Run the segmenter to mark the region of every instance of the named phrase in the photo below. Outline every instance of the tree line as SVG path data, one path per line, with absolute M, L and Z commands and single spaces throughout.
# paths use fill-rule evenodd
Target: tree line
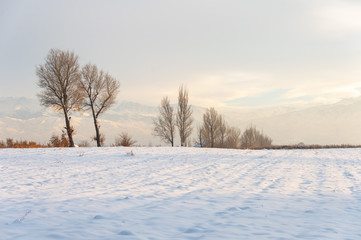
M 203 115 L 202 123 L 197 129 L 197 137 L 194 143 L 197 147 L 220 148 L 250 148 L 254 149 L 261 148 L 268 148 L 272 146 L 272 139 L 256 129 L 253 125 L 248 128 L 241 135 L 241 130 L 237 127 L 229 126 L 225 119 L 225 117 L 217 112 L 212 106 Z M 178 130 L 181 146 L 187 146 L 191 145 L 191 140 L 189 139 L 192 134 L 193 129 L 192 124 L 194 120 L 192 117 L 192 110 L 189 101 L 188 91 L 182 84 L 178 91 L 178 102 L 176 112 L 170 102 L 168 95 L 162 98 L 159 108 L 159 113 L 157 117 L 153 122 L 153 135 L 158 136 L 164 142 L 174 147 L 174 143 L 176 128 Z
M 65 127 L 60 136 L 52 135 L 47 145 L 40 144 L 33 141 L 6 139 L 6 141 L 0 140 L 0 148 L 70 147 L 75 147 L 73 137 L 75 130 L 71 123 L 71 116 L 74 111 L 89 111 L 92 115 L 95 132 L 94 139 L 99 147 L 104 144 L 105 137 L 100 131 L 99 117 L 114 104 L 120 88 L 119 81 L 108 73 L 100 69 L 94 64 L 89 63 L 81 68 L 78 62 L 78 56 L 74 52 L 51 49 L 45 59 L 45 63 L 36 67 L 36 74 L 38 78 L 37 85 L 42 89 L 38 95 L 41 105 L 62 113 L 65 121 Z M 218 148 L 249 148 L 253 149 L 266 148 L 280 149 L 311 148 L 344 148 L 361 147 L 357 145 L 290 145 L 276 146 L 272 145 L 272 139 L 254 126 L 250 126 L 242 133 L 240 128 L 227 124 L 224 116 L 218 113 L 215 108 L 211 107 L 204 112 L 202 122 L 196 129 L 196 138 L 192 140 L 193 126 L 192 108 L 189 102 L 188 89 L 181 84 L 178 91 L 178 103 L 175 111 L 167 96 L 162 98 L 158 115 L 153 121 L 153 135 L 159 137 L 163 142 L 174 146 L 177 128 L 181 146 L 190 146 L 195 145 L 199 147 Z M 126 132 L 122 132 L 112 146 L 132 146 L 137 142 Z M 89 146 L 88 141 L 82 141 L 79 146 Z
M 99 117 L 114 104 L 120 88 L 119 81 L 108 73 L 100 69 L 94 64 L 89 63 L 81 68 L 78 62 L 79 57 L 73 52 L 56 49 L 50 49 L 44 63 L 36 67 L 37 83 L 41 90 L 38 95 L 41 105 L 62 113 L 65 121 L 65 127 L 60 136 L 53 135 L 46 146 L 63 147 L 75 147 L 73 137 L 75 130 L 71 122 L 71 114 L 76 111 L 89 111 L 92 117 L 95 131 L 94 138 L 98 147 L 104 145 L 105 137 L 100 130 Z M 178 88 L 178 102 L 176 110 L 172 106 L 168 97 L 163 97 L 159 109 L 159 115 L 153 120 L 153 135 L 159 137 L 164 142 L 174 147 L 177 129 L 181 146 L 190 146 L 195 144 L 200 147 L 221 148 L 263 148 L 271 146 L 272 140 L 254 127 L 250 127 L 241 134 L 241 130 L 236 127 L 230 127 L 223 116 L 212 107 L 204 112 L 202 125 L 198 126 L 196 139 L 192 142 L 191 136 L 193 131 L 193 112 L 189 102 L 188 89 L 182 85 Z M 116 140 L 114 146 L 133 146 L 136 142 L 124 131 Z M 34 147 L 43 145 L 25 141 L 15 142 L 11 139 L 7 139 L 6 147 L 25 146 Z M 81 145 L 88 146 L 89 142 L 85 141 Z

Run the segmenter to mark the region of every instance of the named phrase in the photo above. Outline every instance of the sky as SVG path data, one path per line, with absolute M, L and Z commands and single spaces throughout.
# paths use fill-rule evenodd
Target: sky
M 51 48 L 74 51 L 79 57 L 79 62 L 82 66 L 91 62 L 121 81 L 121 89 L 118 99 L 152 105 L 159 104 L 162 97 L 167 95 L 176 103 L 177 88 L 182 84 L 188 86 L 191 104 L 207 107 L 257 107 L 287 105 L 313 105 L 337 102 L 345 98 L 361 96 L 361 2 L 350 0 L 254 0 L 250 1 L 236 0 L 193 0 L 171 1 L 164 0 L 144 1 L 140 0 L 128 1 L 115 0 L 97 1 L 64 0 L 60 1 L 34 0 L 0 0 L 0 97 L 35 97 L 40 91 L 36 84 L 38 80 L 35 72 L 36 66 L 43 64 L 46 56 Z

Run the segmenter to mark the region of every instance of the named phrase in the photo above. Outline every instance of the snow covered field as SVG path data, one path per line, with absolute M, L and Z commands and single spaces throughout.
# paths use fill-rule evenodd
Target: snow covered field
M 180 148 L 75 148 L 71 149 L 0 149 L 0 239 L 189 239 L 361 239 L 361 149 L 298 150 L 236 150 Z M 130 150 L 135 156 L 129 155 Z

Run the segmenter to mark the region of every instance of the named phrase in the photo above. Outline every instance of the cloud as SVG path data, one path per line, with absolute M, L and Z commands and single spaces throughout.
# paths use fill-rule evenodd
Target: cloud
M 7 127 L 9 128 L 4 129 L 9 133 L 16 134 L 20 134 L 24 133 L 24 130 L 16 130 L 18 129 Z
M 227 101 L 226 104 L 230 106 L 257 107 L 261 107 L 274 105 L 293 104 L 298 103 L 301 101 L 307 101 L 313 98 L 308 96 L 288 98 L 290 97 L 285 97 L 285 95 L 291 90 L 287 89 L 273 89 L 273 90 L 252 96 L 233 99 L 231 101 Z
M 220 106 L 227 105 L 227 102 L 237 99 L 257 95 L 270 90 L 264 87 L 264 85 L 271 81 L 271 76 L 266 74 L 235 71 L 233 72 L 227 72 L 223 74 L 204 75 L 199 77 L 189 84 L 190 94 L 196 105 L 203 106 Z
M 242 107 L 252 107 L 276 105 L 301 105 L 327 104 L 336 102 L 344 98 L 357 97 L 361 95 L 361 83 L 347 78 L 347 76 L 332 76 L 328 74 L 321 76 L 309 74 L 293 74 L 296 76 L 284 76 L 261 73 L 239 72 L 234 71 L 216 75 L 205 75 L 198 78 L 192 83 L 188 84 L 190 91 L 191 104 L 206 107 L 212 106 L 217 107 L 235 106 Z
M 320 30 L 330 33 L 338 35 L 342 35 L 350 33 L 361 33 L 361 3 L 353 1 L 345 1 L 335 0 L 333 1 L 326 1 L 327 3 L 321 6 L 315 8 L 312 13 Z

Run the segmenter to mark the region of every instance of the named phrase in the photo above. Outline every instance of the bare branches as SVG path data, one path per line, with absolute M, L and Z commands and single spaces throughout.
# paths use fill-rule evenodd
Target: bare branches
M 73 131 L 70 122 L 70 115 L 72 110 L 91 109 L 96 130 L 96 135 L 97 145 L 101 147 L 101 135 L 99 131 L 98 117 L 114 104 L 120 87 L 119 82 L 109 74 L 99 70 L 95 65 L 87 64 L 80 72 L 78 61 L 78 57 L 73 52 L 51 49 L 45 60 L 45 64 L 37 67 L 36 72 L 39 79 L 38 85 L 43 91 L 37 95 L 40 99 L 41 105 L 54 108 L 57 111 L 63 111 L 65 117 L 66 127 L 71 147 L 75 145 L 72 139 Z
M 86 97 L 82 105 L 87 109 L 91 110 L 94 122 L 95 129 L 96 133 L 95 139 L 99 148 L 102 145 L 101 140 L 101 135 L 99 131 L 100 125 L 99 127 L 98 117 L 113 105 L 118 94 L 120 85 L 118 81 L 110 75 L 98 69 L 96 65 L 88 64 L 82 68 L 82 77 L 79 81 L 79 85 L 81 90 Z
M 261 148 L 270 147 L 272 144 L 272 139 L 262 133 L 258 131 L 255 127 L 252 126 L 245 130 L 241 137 L 241 147 L 244 148 Z
M 162 102 L 161 100 L 161 105 L 159 108 L 159 115 L 153 122 L 154 127 L 153 132 L 154 135 L 160 137 L 164 142 L 169 143 L 173 146 L 174 146 L 174 141 L 175 123 L 174 118 L 173 107 L 171 107 L 170 102 L 168 97 L 163 97 Z
M 74 143 L 72 138 L 73 132 L 70 122 L 70 117 L 71 111 L 80 109 L 84 96 L 79 90 L 78 86 L 78 82 L 81 77 L 81 74 L 79 69 L 78 58 L 73 52 L 63 51 L 56 49 L 51 49 L 45 60 L 45 64 L 38 66 L 36 70 L 36 73 L 39 79 L 38 85 L 43 91 L 37 95 L 39 96 L 41 105 L 47 107 L 51 107 L 57 111 L 63 111 L 65 119 L 67 132 L 70 146 L 74 148 Z
M 217 137 L 216 135 L 216 147 L 220 147 L 221 148 L 226 147 L 225 144 L 225 143 L 227 136 L 228 130 L 227 132 L 228 127 L 224 118 L 221 114 L 220 116 L 219 114 L 218 119 L 219 133 Z
M 188 137 L 191 135 L 192 131 L 192 126 L 193 120 L 191 116 L 192 114 L 191 106 L 188 105 L 188 91 L 183 85 L 179 88 L 178 101 L 178 109 L 176 117 L 176 124 L 178 128 L 180 137 L 181 145 L 181 146 L 185 146 L 187 142 Z
M 204 143 L 204 146 L 212 148 L 216 146 L 216 139 L 219 135 L 220 129 L 220 118 L 216 110 L 212 107 L 209 109 L 207 109 L 206 113 L 203 114 L 203 118 L 202 135 Z
M 77 86 L 77 81 L 81 77 L 79 69 L 78 58 L 73 52 L 57 50 L 58 49 L 51 49 L 45 61 L 45 64 L 38 66 L 36 72 L 39 79 L 38 86 L 44 90 L 39 95 L 42 105 L 46 107 L 54 107 L 58 110 L 62 110 L 64 109 L 68 112 L 73 109 L 76 109 L 80 107 L 83 96 L 79 92 Z
M 115 100 L 119 91 L 120 85 L 118 81 L 108 73 L 105 73 L 101 70 L 99 71 L 96 65 L 88 64 L 82 68 L 82 79 L 79 81 L 81 89 L 86 93 L 87 97 L 83 103 L 84 107 L 89 109 L 93 108 L 96 116 L 97 117 L 111 107 L 115 102 Z
M 229 127 L 225 119 L 222 115 L 217 113 L 217 112 L 214 108 L 210 108 L 204 113 L 203 118 L 203 125 L 198 130 L 197 143 L 202 147 L 209 147 L 214 148 L 212 147 L 225 148 L 240 148 L 240 138 L 241 132 L 239 128 L 233 127 Z
M 233 148 L 233 149 L 241 147 L 240 146 L 240 140 L 241 132 L 239 128 L 235 127 L 231 127 L 227 129 L 227 135 L 225 145 L 226 148 Z
M 104 81 L 102 85 L 103 87 L 102 92 L 101 90 L 98 98 L 97 99 L 98 101 L 99 102 L 95 101 L 97 107 L 96 116 L 97 117 L 101 114 L 103 113 L 111 107 L 115 102 L 115 100 L 119 91 L 120 84 L 119 83 L 116 79 L 107 73 L 106 73 L 104 77 Z

